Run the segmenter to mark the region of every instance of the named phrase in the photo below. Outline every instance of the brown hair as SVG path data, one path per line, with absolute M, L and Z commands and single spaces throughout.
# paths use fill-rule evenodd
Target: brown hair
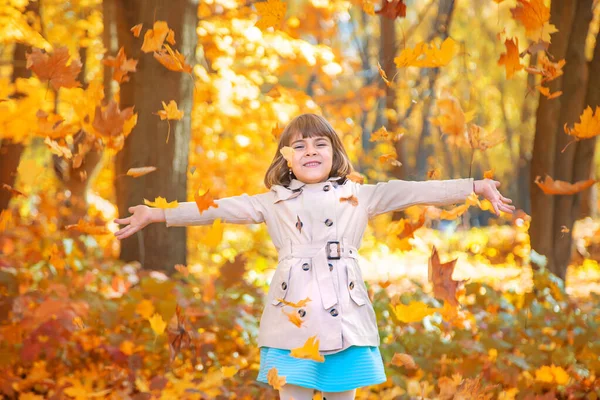
M 311 113 L 305 113 L 296 117 L 289 122 L 281 134 L 275 156 L 271 164 L 266 173 L 264 180 L 266 187 L 270 189 L 272 185 L 278 185 L 287 186 L 291 183 L 291 179 L 287 162 L 280 151 L 282 147 L 290 145 L 290 141 L 294 137 L 296 133 L 300 133 L 303 139 L 322 136 L 329 138 L 332 144 L 333 150 L 332 168 L 329 177 L 341 177 L 340 181 L 343 182 L 348 174 L 354 170 L 348 157 L 344 147 L 337 133 L 328 121 L 323 117 L 319 115 Z

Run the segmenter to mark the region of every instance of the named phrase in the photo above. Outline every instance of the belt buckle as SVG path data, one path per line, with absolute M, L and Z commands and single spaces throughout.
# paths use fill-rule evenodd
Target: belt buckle
M 340 242 L 338 241 L 328 241 L 326 244 L 326 248 L 327 258 L 331 260 L 337 260 L 341 259 L 341 253 Z M 331 253 L 331 244 L 337 244 L 337 256 L 332 256 Z

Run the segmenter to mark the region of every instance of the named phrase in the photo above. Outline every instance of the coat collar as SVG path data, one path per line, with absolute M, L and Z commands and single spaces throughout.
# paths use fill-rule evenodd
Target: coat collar
M 327 181 L 318 183 L 308 184 L 296 179 L 292 179 L 289 185 L 290 186 L 274 185 L 270 189 L 275 192 L 275 198 L 274 203 L 278 203 L 280 201 L 291 199 L 299 196 L 302 192 L 305 186 L 311 188 L 322 187 L 327 182 L 340 180 L 340 177 L 330 177 Z

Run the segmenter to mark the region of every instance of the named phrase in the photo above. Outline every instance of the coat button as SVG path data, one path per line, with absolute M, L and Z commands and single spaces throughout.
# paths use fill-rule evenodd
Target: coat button
M 323 190 L 325 191 L 329 191 L 330 190 L 330 186 L 329 185 L 325 185 L 327 186 L 324 186 Z
M 354 287 L 354 283 L 352 282 L 350 282 L 349 287 L 351 289 L 355 288 Z
M 330 310 L 330 314 L 335 317 L 338 315 L 338 312 L 335 308 Z
M 286 290 L 287 288 L 287 284 L 286 282 L 282 282 L 281 286 L 283 290 Z
M 329 227 L 333 225 L 333 221 L 329 219 L 327 219 L 324 221 L 325 225 Z
M 310 269 L 310 265 L 308 263 L 304 263 L 302 266 L 302 268 L 304 271 L 308 271 Z
M 330 271 L 334 270 L 333 269 L 333 264 L 329 263 L 328 263 Z
M 300 316 L 300 317 L 304 317 L 306 315 L 306 311 L 304 309 L 300 309 L 299 308 L 298 313 Z

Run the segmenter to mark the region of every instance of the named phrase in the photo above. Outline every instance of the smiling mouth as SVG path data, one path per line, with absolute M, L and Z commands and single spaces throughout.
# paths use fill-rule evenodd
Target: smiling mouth
M 304 164 L 304 167 L 308 167 L 310 168 L 318 166 L 322 163 L 319 162 L 311 162 Z

